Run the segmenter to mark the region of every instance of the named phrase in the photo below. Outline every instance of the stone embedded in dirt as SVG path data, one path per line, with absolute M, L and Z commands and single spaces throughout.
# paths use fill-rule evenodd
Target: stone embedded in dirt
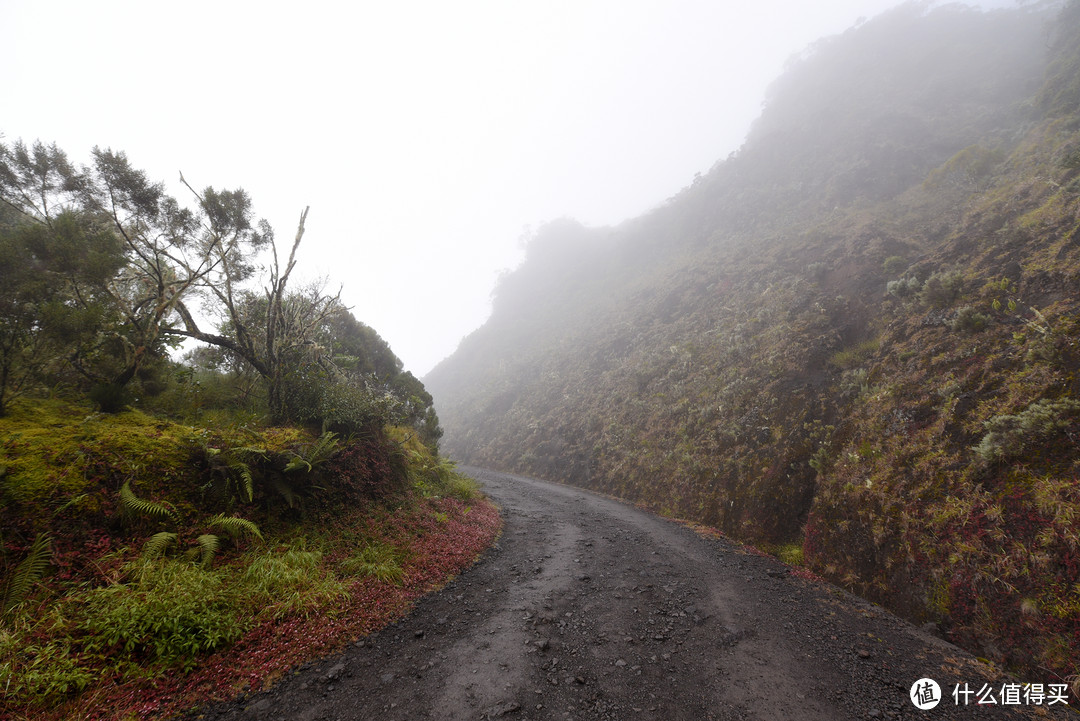
M 857 652 L 860 658 L 868 659 L 872 656 L 871 652 L 865 649 L 859 649 Z
M 322 679 L 324 683 L 329 683 L 338 679 L 345 670 L 345 663 L 338 663 L 331 667 Z
M 425 631 L 423 629 L 419 629 L 414 632 L 414 637 L 418 639 L 422 639 L 425 635 Z
M 263 699 L 251 704 L 244 709 L 245 712 L 254 714 L 268 711 L 272 705 L 271 699 Z
M 509 702 L 509 703 L 496 707 L 489 716 L 493 717 L 501 717 L 521 710 L 520 704 L 516 702 Z

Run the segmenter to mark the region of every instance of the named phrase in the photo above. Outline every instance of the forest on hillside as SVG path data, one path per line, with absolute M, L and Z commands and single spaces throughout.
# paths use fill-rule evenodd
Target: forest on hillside
M 172 197 L 116 150 L 94 148 L 90 165 L 77 165 L 56 144 L 0 142 L 0 681 L 2 718 L 148 718 L 270 684 L 290 667 L 331 650 L 402 615 L 416 598 L 469 565 L 497 534 L 501 520 L 472 483 L 438 455 L 440 428 L 431 397 L 375 330 L 359 321 L 324 285 L 294 282 L 308 210 L 301 212 L 295 235 L 280 245 L 244 190 L 187 189 L 186 200 Z
M 774 85 L 743 146 L 654 210 L 614 227 L 591 228 L 566 218 L 544 225 L 528 242 L 525 261 L 496 287 L 491 318 L 424 379 L 440 410 L 446 451 L 460 461 L 588 487 L 704 524 L 802 565 L 919 623 L 932 623 L 948 638 L 1036 682 L 1050 674 L 1080 686 L 1080 347 L 1080 5 L 1076 0 L 985 11 L 954 5 L 906 4 L 807 49 Z
M 303 423 L 356 430 L 382 414 L 398 422 L 423 426 L 429 442 L 437 441 L 437 422 L 429 396 L 375 331 L 354 319 L 339 298 L 319 283 L 290 284 L 309 209 L 302 212 L 293 242 L 279 249 L 270 224 L 255 216 L 253 202 L 244 190 L 195 189 L 182 178 L 190 203 L 173 197 L 131 164 L 124 152 L 94 147 L 91 165 L 76 166 L 56 144 L 16 142 L 0 145 L 0 259 L 5 269 L 0 289 L 0 416 L 14 398 L 50 390 L 83 394 L 105 412 L 118 410 L 133 399 L 176 415 L 207 406 L 240 406 L 265 415 L 271 423 Z M 186 340 L 199 343 L 179 361 L 175 352 Z

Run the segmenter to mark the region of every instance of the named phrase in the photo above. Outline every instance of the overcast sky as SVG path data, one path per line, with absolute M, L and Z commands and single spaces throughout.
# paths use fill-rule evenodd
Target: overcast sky
M 894 0 L 493 0 L 244 2 L 189 0 L 183 2 L 0 0 L 0 67 L 4 67 L 3 140 L 57 142 L 76 162 L 87 162 L 93 145 L 118 149 L 182 199 L 179 171 L 196 187 L 245 188 L 283 242 L 290 241 L 303 206 L 312 206 L 298 268 L 306 277 L 327 276 L 361 321 L 375 328 L 414 374 L 422 376 L 486 319 L 497 274 L 520 263 L 522 229 L 567 215 L 593 226 L 617 223 L 661 203 L 738 147 L 760 109 L 765 89 L 789 57 L 819 37 L 835 34 L 898 3 Z

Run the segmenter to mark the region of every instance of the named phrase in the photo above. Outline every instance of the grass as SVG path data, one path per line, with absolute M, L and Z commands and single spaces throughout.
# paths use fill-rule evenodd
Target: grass
M 304 550 L 294 547 L 280 547 L 269 551 L 262 551 L 252 555 L 236 581 L 263 609 L 260 613 L 279 618 L 291 615 L 308 615 L 321 612 L 332 612 L 335 607 L 349 598 L 346 585 L 325 566 L 322 552 Z
M 372 576 L 383 582 L 399 585 L 404 581 L 404 572 L 399 561 L 399 553 L 397 549 L 385 543 L 374 543 L 364 547 L 357 555 L 352 555 L 342 561 L 340 567 L 345 574 L 360 576 Z M 447 519 L 446 514 L 439 512 L 435 512 L 436 519 Z
M 777 558 L 789 565 L 799 567 L 804 566 L 803 548 L 801 542 L 792 542 L 794 543 L 783 544 L 774 548 L 773 551 Z
M 337 527 L 364 527 L 366 534 L 384 539 L 355 552 L 349 540 L 335 527 L 307 534 L 308 543 L 322 545 L 323 551 L 305 550 L 299 546 L 253 549 L 210 571 L 180 560 L 134 561 L 124 566 L 124 582 L 42 602 L 0 632 L 0 686 L 7 689 L 6 703 L 16 719 L 161 717 L 207 700 L 227 698 L 245 688 L 256 690 L 272 683 L 292 666 L 323 655 L 404 615 L 416 599 L 460 573 L 493 541 L 501 524 L 496 509 L 485 501 L 469 506 L 453 499 L 414 498 L 393 510 L 379 509 L 338 519 Z M 436 512 L 445 516 L 444 523 L 432 519 Z
M 5 689 L 1 717 L 20 719 L 115 719 L 164 717 L 202 702 L 269 685 L 294 665 L 326 653 L 403 615 L 417 598 L 465 569 L 495 539 L 501 525 L 496 509 L 478 495 L 477 487 L 403 429 L 389 429 L 385 440 L 352 447 L 351 463 L 367 475 L 357 481 L 337 476 L 320 463 L 298 471 L 287 464 L 318 439 L 299 429 L 195 429 L 134 412 L 103 417 L 67 403 L 18 404 L 0 423 L 0 532 L 0 589 L 20 581 L 0 621 L 0 688 Z M 211 493 L 213 467 L 201 461 L 200 449 L 258 445 L 267 452 L 251 465 L 252 500 Z M 147 537 L 173 536 L 189 548 L 213 537 L 216 554 L 188 560 L 182 553 L 144 554 Z M 274 494 L 271 481 L 280 477 L 293 482 L 298 495 L 287 504 Z M 138 500 L 138 509 L 167 508 L 170 513 L 125 513 Z M 393 473 L 403 473 L 406 482 L 380 480 Z M 391 488 L 391 496 L 376 497 L 372 489 Z M 383 460 L 397 458 L 397 470 Z

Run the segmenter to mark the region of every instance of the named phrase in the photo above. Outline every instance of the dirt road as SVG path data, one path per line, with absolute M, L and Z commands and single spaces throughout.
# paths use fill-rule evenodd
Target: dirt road
M 719 719 L 893 719 L 1078 718 L 1061 705 L 1036 705 L 1034 698 L 1005 706 L 1011 682 L 962 651 L 832 587 L 793 576 L 786 566 L 625 505 L 579 490 L 503 474 L 473 470 L 505 517 L 504 535 L 477 565 L 438 593 L 426 597 L 404 621 L 351 645 L 345 653 L 297 671 L 270 691 L 203 711 L 192 718 L 308 721 L 374 719 Z M 908 696 L 913 683 L 926 676 L 938 682 L 943 699 L 935 709 L 919 710 Z M 976 706 L 985 684 L 1000 705 Z

